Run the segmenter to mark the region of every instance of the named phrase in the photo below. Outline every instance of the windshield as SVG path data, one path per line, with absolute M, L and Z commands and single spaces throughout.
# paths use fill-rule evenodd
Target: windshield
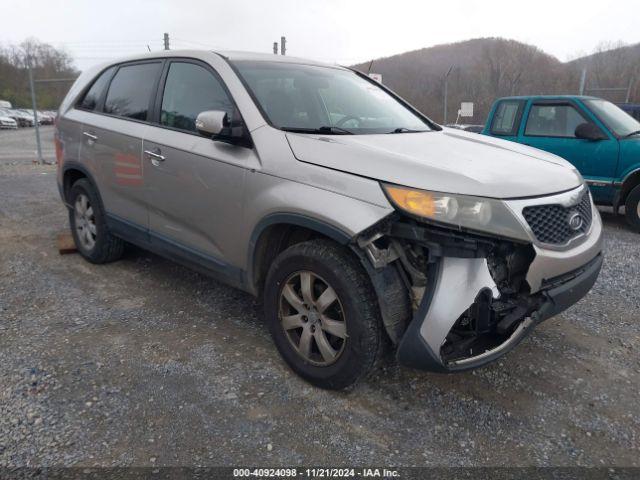
M 271 124 L 279 129 L 312 133 L 316 131 L 325 134 L 346 134 L 400 133 L 430 130 L 428 123 L 378 86 L 362 78 L 353 72 L 336 68 L 274 62 L 236 61 L 234 65 L 259 106 Z
M 640 123 L 613 103 L 599 99 L 585 100 L 585 102 L 598 117 L 619 137 L 624 137 L 636 132 L 640 131 Z

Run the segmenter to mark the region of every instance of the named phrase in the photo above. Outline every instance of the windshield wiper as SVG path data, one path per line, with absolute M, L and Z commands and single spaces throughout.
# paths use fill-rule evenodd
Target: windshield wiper
M 638 131 L 634 131 L 624 136 L 624 138 L 626 138 L 631 137 L 631 136 L 640 134 L 640 130 L 636 130 Z
M 426 131 L 424 130 L 419 130 L 409 129 L 405 127 L 400 127 L 395 129 L 392 131 L 386 133 L 392 134 L 407 133 L 417 133 Z
M 349 135 L 353 135 L 354 132 L 338 127 L 330 126 L 323 126 L 316 128 L 311 128 L 289 127 L 281 127 L 281 130 L 296 133 L 324 134 Z

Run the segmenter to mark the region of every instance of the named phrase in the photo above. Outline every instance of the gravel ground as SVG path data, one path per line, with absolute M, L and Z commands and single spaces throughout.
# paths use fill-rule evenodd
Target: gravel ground
M 483 466 L 640 466 L 640 348 L 640 237 L 627 229 L 622 220 L 606 212 L 606 263 L 597 284 L 588 296 L 564 314 L 545 322 L 514 351 L 497 363 L 475 372 L 444 376 L 399 368 L 391 358 L 373 377 L 348 394 L 316 390 L 292 374 L 278 356 L 264 325 L 256 318 L 252 297 L 148 253 L 131 248 L 122 261 L 104 266 L 91 265 L 76 255 L 59 256 L 55 247 L 55 234 L 68 228 L 67 216 L 56 191 L 55 167 L 33 165 L 32 129 L 0 133 L 0 418 L 0 466 L 192 466 L 258 464 L 262 466 L 308 465 Z M 51 154 L 51 128 L 43 128 L 43 138 Z
M 0 130 L 0 165 L 12 164 L 16 165 L 37 160 L 37 154 L 36 133 L 34 128 L 21 128 L 17 130 Z M 55 148 L 53 142 L 53 126 L 41 126 L 40 129 L 42 154 L 45 161 L 50 162 L 55 161 Z

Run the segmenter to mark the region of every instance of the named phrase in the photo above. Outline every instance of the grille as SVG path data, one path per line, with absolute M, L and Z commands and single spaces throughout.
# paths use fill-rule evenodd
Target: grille
M 590 227 L 592 220 L 592 213 L 589 193 L 587 189 L 576 205 L 568 207 L 555 204 L 524 207 L 523 211 L 523 215 L 531 228 L 536 238 L 541 242 L 551 244 L 563 244 L 575 237 L 586 232 Z M 582 225 L 577 229 L 571 228 L 569 222 L 570 218 L 577 212 L 582 219 Z

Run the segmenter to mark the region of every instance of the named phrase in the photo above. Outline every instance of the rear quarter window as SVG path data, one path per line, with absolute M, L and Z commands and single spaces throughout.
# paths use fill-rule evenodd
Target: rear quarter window
M 98 104 L 103 94 L 116 67 L 111 67 L 98 76 L 89 89 L 78 103 L 76 106 L 81 109 L 93 111 L 98 108 Z
M 496 135 L 509 136 L 513 136 L 517 135 L 518 130 L 521 120 L 524 101 L 518 100 L 503 100 L 498 105 L 494 113 L 491 125 L 491 133 Z

